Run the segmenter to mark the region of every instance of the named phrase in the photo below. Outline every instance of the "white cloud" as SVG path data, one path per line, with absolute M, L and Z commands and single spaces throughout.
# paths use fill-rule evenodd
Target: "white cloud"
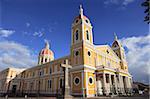
M 107 5 L 112 4 L 117 5 L 126 6 L 131 3 L 135 1 L 136 0 L 104 0 L 104 4 Z
M 37 37 L 41 37 L 45 34 L 43 32 L 39 31 L 40 32 L 35 32 L 34 31 L 33 36 Z
M 4 29 L 0 28 L 0 37 L 7 37 L 13 34 L 15 31 L 13 30 Z
M 133 75 L 133 79 L 136 81 L 140 81 L 146 83 L 150 82 L 149 81 L 148 78 L 150 75 L 149 66 L 150 68 L 150 34 L 149 34 L 145 36 L 133 37 L 124 38 L 120 41 L 122 41 L 123 46 L 127 48 L 127 52 L 126 54 L 129 67 L 129 69 L 132 75 Z
M 133 0 L 124 0 L 122 4 L 126 6 L 127 5 L 135 1 Z
M 109 4 L 119 4 L 119 0 L 105 0 L 104 3 L 104 4 L 108 5 Z
M 27 22 L 26 25 L 26 27 L 30 27 L 31 24 Z
M 25 68 L 30 67 L 36 65 L 36 61 L 37 63 L 36 58 L 38 58 L 34 55 L 33 51 L 28 48 L 28 47 L 18 43 L 12 41 L 8 41 L 4 40 L 6 41 L 1 41 L 0 44 L 0 69 L 4 69 L 8 67 L 13 67 L 22 68 L 27 67 Z

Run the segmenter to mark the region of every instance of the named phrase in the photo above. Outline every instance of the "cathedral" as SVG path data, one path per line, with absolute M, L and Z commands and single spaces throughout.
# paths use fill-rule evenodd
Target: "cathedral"
M 111 46 L 107 45 L 94 45 L 93 40 L 93 36 L 92 27 L 93 27 L 88 17 L 84 15 L 82 6 L 80 6 L 79 15 L 74 18 L 72 25 L 70 54 L 61 58 L 57 59 L 54 58 L 54 54 L 50 47 L 48 42 L 46 42 L 45 46 L 40 52 L 38 58 L 38 65 L 21 71 L 12 77 L 12 72 L 9 73 L 10 69 L 7 70 L 8 75 L 6 76 L 11 79 L 4 82 L 0 82 L 0 89 L 6 89 L 2 91 L 18 92 L 29 94 L 55 95 L 62 92 L 65 84 L 64 74 L 64 68 L 59 64 L 66 64 L 66 59 L 68 66 L 72 66 L 68 70 L 68 78 L 69 92 L 71 96 L 79 96 L 92 97 L 104 95 L 106 96 L 111 95 L 126 95 L 131 94 L 132 86 L 132 77 L 128 71 L 128 65 L 126 60 L 125 53 L 124 49 L 122 45 L 119 41 L 116 35 L 115 36 Z M 6 84 L 5 88 L 4 88 L 5 82 Z

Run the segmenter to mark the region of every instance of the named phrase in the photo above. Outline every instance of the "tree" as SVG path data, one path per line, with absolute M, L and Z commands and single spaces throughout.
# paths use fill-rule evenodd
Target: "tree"
M 146 0 L 140 5 L 144 7 L 145 7 L 145 11 L 143 12 L 147 15 L 144 17 L 144 21 L 148 23 L 149 25 L 150 21 L 150 0 Z

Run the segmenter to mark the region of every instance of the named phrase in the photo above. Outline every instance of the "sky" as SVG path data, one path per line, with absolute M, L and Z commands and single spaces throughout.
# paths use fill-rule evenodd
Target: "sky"
M 59 58 L 66 55 L 70 55 L 71 37 L 71 25 L 75 17 L 79 15 L 79 5 L 82 4 L 84 11 L 84 15 L 88 17 L 92 24 L 93 28 L 94 44 L 106 44 L 111 45 L 114 39 L 114 32 L 117 34 L 119 39 L 122 43 L 126 51 L 126 55 L 129 67 L 129 71 L 133 76 L 133 80 L 142 82 L 147 83 L 149 82 L 148 76 L 150 75 L 149 69 L 150 61 L 150 39 L 149 26 L 143 21 L 145 16 L 143 7 L 141 7 L 141 2 L 144 0 L 0 0 L 0 70 L 4 69 L 8 67 L 28 68 L 37 65 L 37 61 L 38 55 L 40 51 L 45 45 L 45 41 L 49 41 L 51 50 L 55 53 L 55 59 Z

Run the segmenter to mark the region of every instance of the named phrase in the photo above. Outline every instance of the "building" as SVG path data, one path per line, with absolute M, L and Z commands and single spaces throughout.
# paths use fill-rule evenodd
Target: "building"
M 129 73 L 128 70 L 128 66 L 126 61 L 124 49 L 120 42 L 119 41 L 116 35 L 114 40 L 112 44 L 112 46 L 106 45 L 94 45 L 93 42 L 93 38 L 92 25 L 89 19 L 83 14 L 83 10 L 82 6 L 80 6 L 79 15 L 73 20 L 72 27 L 71 45 L 70 54 L 61 58 L 58 59 L 54 59 L 54 54 L 49 45 L 47 41 L 45 48 L 43 48 L 39 54 L 38 61 L 38 65 L 31 68 L 27 69 L 20 73 L 20 78 L 14 78 L 15 84 L 12 80 L 11 87 L 14 93 L 18 88 L 18 90 L 23 93 L 37 94 L 45 94 L 54 95 L 62 92 L 64 84 L 64 76 L 63 69 L 60 64 L 65 63 L 67 59 L 69 61 L 69 65 L 73 66 L 72 67 L 69 71 L 69 78 L 70 94 L 73 95 L 83 96 L 83 95 L 87 97 L 93 97 L 96 95 L 101 95 L 122 94 L 126 94 L 131 93 L 131 89 L 132 77 Z
M 10 85 L 12 84 L 10 84 L 12 80 L 13 79 L 17 77 L 19 74 L 20 76 L 20 73 L 25 69 L 12 68 L 13 67 L 9 68 L 8 68 L 0 72 L 0 93 L 5 93 L 9 91 L 10 89 L 11 91 L 11 86 Z

